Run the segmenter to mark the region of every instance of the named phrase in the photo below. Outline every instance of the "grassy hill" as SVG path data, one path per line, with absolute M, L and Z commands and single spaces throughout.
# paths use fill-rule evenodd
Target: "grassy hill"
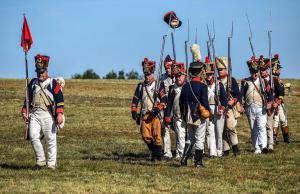
M 149 156 L 146 146 L 142 141 L 139 129 L 131 119 L 130 110 L 131 97 L 138 81 L 98 80 L 67 80 L 64 90 L 66 106 L 65 114 L 67 119 L 65 128 L 58 134 L 58 167 L 56 171 L 43 170 L 39 171 L 31 170 L 35 163 L 33 150 L 29 142 L 23 140 L 23 124 L 20 114 L 21 105 L 23 101 L 24 91 L 24 80 L 0 79 L 0 116 L 1 120 L 0 131 L 0 192 L 15 193 L 51 192 L 64 193 L 96 193 L 100 192 L 111 193 L 137 193 L 146 192 L 157 193 L 162 192 L 193 193 L 197 192 L 210 193 L 300 193 L 300 145 L 299 141 L 300 137 L 299 127 L 300 117 L 300 80 L 288 80 L 292 85 L 292 96 L 288 97 L 289 125 L 292 138 L 296 142 L 290 145 L 283 143 L 280 131 L 280 143 L 275 149 L 275 153 L 266 155 L 255 155 L 251 152 L 250 131 L 245 115 L 238 122 L 238 132 L 241 150 L 241 156 L 237 157 L 231 156 L 225 158 L 211 159 L 205 160 L 205 168 L 201 169 L 192 168 L 190 160 L 188 167 L 179 167 L 179 161 L 163 161 L 155 164 L 149 161 Z

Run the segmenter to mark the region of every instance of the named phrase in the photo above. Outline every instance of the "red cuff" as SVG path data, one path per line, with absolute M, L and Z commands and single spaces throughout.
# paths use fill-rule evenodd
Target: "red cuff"
M 224 106 L 220 106 L 219 110 L 220 109 L 222 111 L 226 110 L 225 109 L 225 107 Z
M 171 123 L 171 118 L 169 117 L 165 117 L 165 122 L 167 123 Z
M 64 111 L 64 109 L 62 108 L 57 108 L 56 111 L 56 113 L 63 113 Z
M 137 105 L 133 103 L 132 102 L 131 108 L 131 112 L 137 112 Z
M 233 98 L 234 104 L 238 103 L 237 102 L 237 98 Z
M 131 112 L 137 112 L 137 107 L 131 107 Z
M 163 103 L 158 103 L 156 107 L 160 110 L 163 110 L 165 106 L 165 104 Z
M 26 107 L 23 106 L 21 110 L 21 113 L 26 113 L 27 111 L 26 112 Z

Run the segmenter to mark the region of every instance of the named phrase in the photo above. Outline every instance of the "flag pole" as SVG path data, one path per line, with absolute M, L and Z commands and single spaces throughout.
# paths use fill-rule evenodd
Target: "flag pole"
M 26 125 L 24 129 L 24 138 L 25 140 L 29 140 L 29 98 L 28 86 L 29 82 L 28 67 L 27 53 L 29 49 L 29 47 L 27 43 L 26 42 L 25 38 L 23 39 L 22 40 L 24 45 L 23 49 L 25 58 L 25 69 L 26 73 L 25 84 L 25 100 L 26 112 L 26 116 L 28 119 L 26 122 Z M 23 15 L 25 19 L 25 12 Z M 24 37 L 24 34 L 23 35 Z
M 27 53 L 28 52 L 24 51 L 25 55 L 25 65 L 26 71 L 25 88 L 25 99 L 26 103 L 25 101 L 26 107 L 26 115 L 28 119 L 29 119 L 29 99 L 28 84 L 29 80 L 28 73 L 28 66 Z M 24 131 L 24 138 L 25 140 L 29 140 L 29 120 L 28 121 L 27 119 L 26 124 Z

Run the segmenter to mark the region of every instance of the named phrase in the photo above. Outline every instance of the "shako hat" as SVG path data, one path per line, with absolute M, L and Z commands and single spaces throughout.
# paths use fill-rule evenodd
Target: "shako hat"
M 277 71 L 277 70 L 282 68 L 281 63 L 280 65 L 279 54 L 275 54 L 271 61 L 272 65 L 272 71 L 274 75 L 275 71 Z
M 174 29 L 175 28 L 177 28 L 181 26 L 182 24 L 182 23 L 176 15 L 177 14 L 173 11 L 171 11 L 167 12 L 164 16 L 163 19 L 170 27 Z
M 218 57 L 216 59 L 216 67 L 219 69 L 227 69 L 228 65 L 228 57 L 222 56 Z
M 164 60 L 164 65 L 165 69 L 167 69 L 171 68 L 171 66 L 176 62 L 173 60 L 172 59 L 170 56 L 171 55 L 167 55 Z
M 208 56 L 206 56 L 205 61 L 205 73 L 214 73 L 214 63 L 212 60 L 211 62 Z
M 199 77 L 203 78 L 205 75 L 205 63 L 204 63 L 200 61 L 196 61 L 198 62 L 194 62 L 190 63 L 190 66 L 188 70 L 190 76 L 193 77 Z
M 182 75 L 186 75 L 186 70 L 184 64 L 185 63 L 179 62 L 174 62 L 176 63 L 172 64 L 171 68 L 172 76 L 177 77 L 181 76 Z
M 144 60 L 142 62 L 143 71 L 145 75 L 149 75 L 153 73 L 154 73 L 155 69 L 155 65 L 156 63 L 155 61 L 151 61 L 147 59 L 149 58 L 144 58 Z
M 48 68 L 49 61 L 50 57 L 49 56 L 37 54 L 35 57 L 35 65 L 36 69 L 35 71 L 40 74 L 45 72 Z
M 262 56 L 261 54 L 259 60 L 258 58 L 258 63 L 261 71 L 265 71 L 266 70 L 270 67 L 270 63 L 269 58 L 264 58 L 263 54 Z
M 250 60 L 247 61 L 247 63 L 250 73 L 256 73 L 260 70 L 259 69 L 258 59 L 255 59 L 255 58 L 253 55 Z

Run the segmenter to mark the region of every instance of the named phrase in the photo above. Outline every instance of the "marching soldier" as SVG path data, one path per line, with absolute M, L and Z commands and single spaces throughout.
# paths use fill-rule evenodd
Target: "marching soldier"
M 223 137 L 224 119 L 224 115 L 223 115 L 228 102 L 227 99 L 226 92 L 224 86 L 219 80 L 218 83 L 219 96 L 216 96 L 215 86 L 214 67 L 214 62 L 211 62 L 207 56 L 206 58 L 206 81 L 208 88 L 208 100 L 210 107 L 212 116 L 213 115 L 217 117 L 212 119 L 207 119 L 208 124 L 207 131 L 208 132 L 207 136 L 207 140 L 209 152 L 209 156 L 211 157 L 222 156 L 223 150 Z M 215 115 L 215 111 L 217 111 L 216 113 Z
M 159 96 L 161 101 L 160 102 L 155 100 L 155 90 L 157 82 L 154 78 L 155 62 L 148 60 L 146 57 L 142 62 L 143 71 L 145 76 L 145 79 L 143 83 L 139 83 L 135 91 L 134 96 L 132 100 L 131 111 L 133 120 L 135 120 L 139 126 L 141 121 L 141 129 L 140 127 L 142 137 L 144 141 L 147 145 L 151 153 L 151 160 L 154 161 L 161 160 L 162 141 L 161 132 L 161 124 L 159 116 L 160 111 L 164 108 L 164 104 L 162 99 L 166 96 Z M 140 101 L 141 105 L 139 115 L 137 112 L 137 107 Z M 164 95 L 164 93 L 159 93 Z
M 274 150 L 273 132 L 274 118 L 274 109 L 275 109 L 277 105 L 272 100 L 272 105 L 271 110 L 270 108 L 268 112 L 267 110 L 267 121 L 266 125 L 267 135 L 267 147 L 269 152 L 273 152 Z M 261 55 L 259 60 L 259 64 L 262 78 L 264 79 L 265 85 L 268 85 L 272 87 L 271 84 L 270 76 L 268 72 L 270 66 L 269 65 L 269 59 L 263 57 L 263 55 Z M 271 92 L 273 93 L 273 88 L 271 88 Z
M 168 92 L 168 96 L 167 105 L 165 113 L 165 123 L 169 126 L 173 120 L 175 132 L 176 146 L 176 154 L 175 158 L 180 159 L 183 155 L 184 148 L 185 144 L 185 140 L 186 124 L 182 119 L 181 116 L 179 104 L 179 98 L 181 93 L 182 87 L 185 83 L 186 77 L 186 71 L 183 63 L 176 63 L 172 65 L 172 75 L 175 76 L 175 84 L 170 86 L 170 88 Z
M 181 165 L 186 167 L 188 158 L 191 152 L 193 146 L 195 145 L 195 150 L 194 163 L 196 168 L 203 167 L 203 154 L 205 137 L 206 125 L 206 119 L 210 117 L 210 109 L 208 99 L 207 87 L 204 82 L 205 72 L 205 64 L 199 61 L 190 64 L 189 71 L 190 77 L 190 81 L 185 84 L 182 89 L 179 101 L 181 116 L 184 122 L 187 123 L 187 139 L 185 145 L 183 156 L 181 160 Z
M 273 59 L 272 60 L 272 70 L 274 78 L 274 82 L 275 102 L 276 102 L 278 106 L 275 113 L 274 118 L 274 140 L 277 144 L 278 143 L 278 139 L 277 139 L 279 131 L 279 128 L 281 125 L 283 137 L 285 143 L 290 143 L 289 130 L 286 116 L 284 112 L 284 99 L 285 91 L 284 86 L 281 79 L 279 78 L 282 66 L 280 65 L 279 56 L 278 54 L 275 54 Z
M 39 169 L 46 166 L 50 169 L 55 169 L 57 162 L 57 143 L 56 134 L 59 126 L 63 123 L 64 103 L 64 99 L 60 84 L 54 79 L 48 76 L 48 70 L 49 56 L 43 56 L 39 54 L 35 56 L 35 63 L 37 78 L 32 79 L 28 86 L 29 104 L 30 104 L 29 115 L 28 119 L 26 112 L 26 107 L 25 102 L 22 109 L 22 115 L 25 122 L 29 122 L 29 135 L 31 143 L 35 153 L 36 159 L 36 164 L 35 169 Z M 40 137 L 41 131 L 45 138 L 47 144 L 48 150 L 48 158 L 47 163 L 43 147 L 41 143 Z
M 164 61 L 164 67 L 166 72 L 162 75 L 162 80 L 160 90 L 160 92 L 164 92 L 165 93 L 160 95 L 166 95 L 167 98 L 167 96 L 169 91 L 169 87 L 174 85 L 174 80 L 172 77 L 171 70 L 171 66 L 176 62 L 168 55 L 167 55 Z M 168 126 L 164 126 L 162 130 L 163 131 L 162 135 L 163 139 L 163 143 L 164 159 L 168 160 L 172 159 L 171 145 L 170 130 L 170 126 L 172 125 L 166 125 Z M 163 114 L 165 113 L 162 110 L 161 115 L 162 117 L 160 118 L 164 118 Z
M 228 156 L 231 148 L 232 147 L 233 154 L 236 156 L 240 154 L 240 152 L 238 146 L 238 138 L 236 128 L 237 122 L 237 118 L 240 117 L 241 112 L 243 112 L 241 105 L 241 95 L 238 84 L 235 78 L 231 76 L 231 80 L 229 80 L 228 79 L 227 69 L 228 67 L 228 58 L 226 57 L 218 57 L 217 60 L 217 67 L 222 84 L 223 84 L 227 91 L 228 97 L 228 103 L 227 105 L 228 111 L 226 111 L 226 115 L 225 124 L 223 135 L 223 151 L 224 156 Z M 230 81 L 231 81 L 231 87 L 229 90 L 228 83 Z
M 267 145 L 267 134 L 266 130 L 267 116 L 267 109 L 270 109 L 272 100 L 273 100 L 273 96 L 269 86 L 267 85 L 264 89 L 262 80 L 260 80 L 260 75 L 258 62 L 253 56 L 247 63 L 251 76 L 243 80 L 242 79 L 241 92 L 244 100 L 246 113 L 247 115 L 251 130 L 252 145 L 255 150 L 254 153 L 257 154 L 266 153 L 268 152 Z

